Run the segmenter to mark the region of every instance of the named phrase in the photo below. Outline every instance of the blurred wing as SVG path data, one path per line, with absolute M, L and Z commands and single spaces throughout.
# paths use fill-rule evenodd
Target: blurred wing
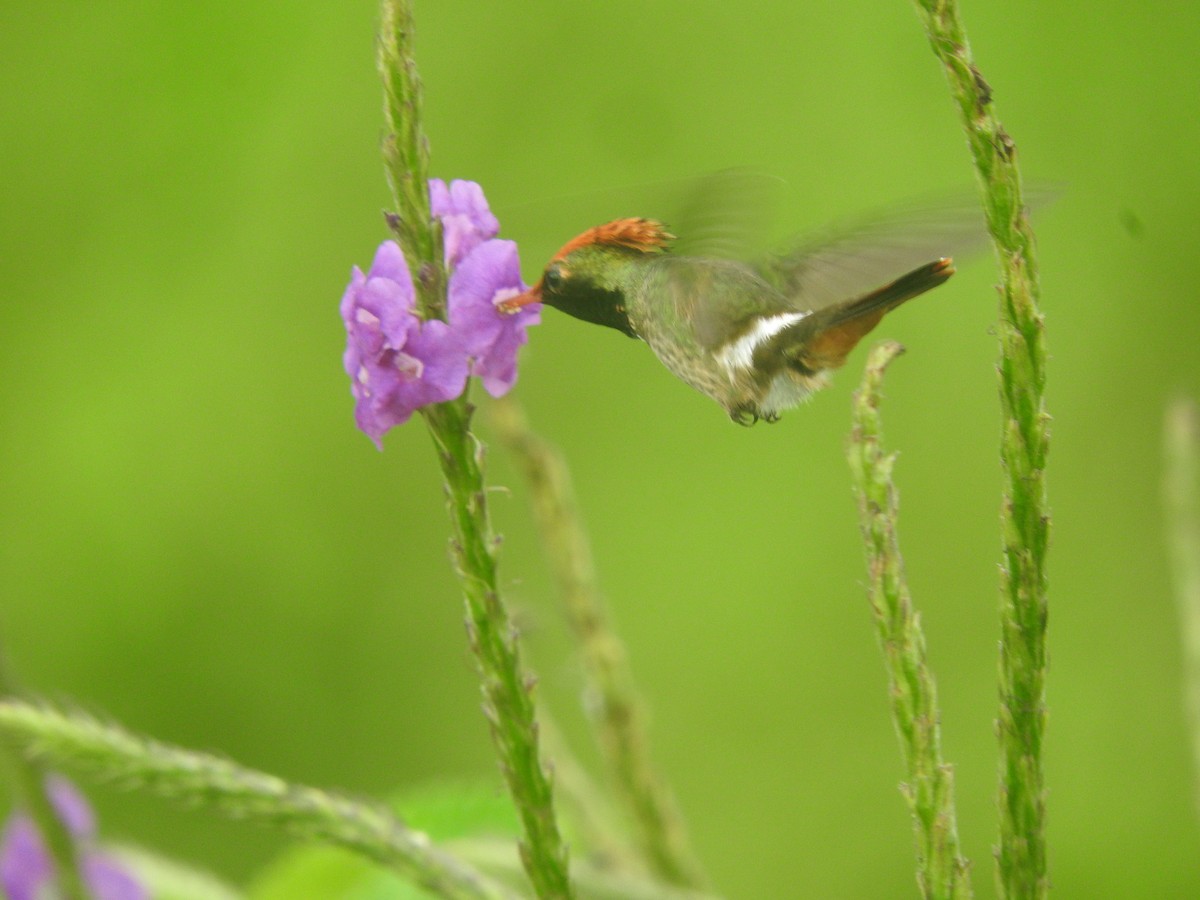
M 783 180 L 749 168 L 731 168 L 686 180 L 671 207 L 664 209 L 660 217 L 678 237 L 671 250 L 678 256 L 707 257 L 744 261 L 761 256 L 770 246 L 770 233 L 779 208 L 784 186 Z
M 989 242 L 982 210 L 977 199 L 963 197 L 895 210 L 831 227 L 822 232 L 802 239 L 759 261 L 757 267 L 761 275 L 801 309 L 818 310 L 838 302 L 865 295 L 905 273 L 941 258 L 959 258 L 982 251 Z

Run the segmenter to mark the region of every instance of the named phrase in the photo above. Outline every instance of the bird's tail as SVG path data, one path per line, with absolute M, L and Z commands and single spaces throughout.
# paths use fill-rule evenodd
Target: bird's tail
M 772 342 L 788 356 L 790 362 L 802 369 L 813 372 L 840 367 L 853 349 L 879 322 L 885 314 L 901 304 L 945 282 L 955 272 L 951 258 L 941 258 L 913 270 L 890 283 L 859 297 L 826 307 L 813 313 L 793 326 L 800 334 L 787 335 L 785 328 Z

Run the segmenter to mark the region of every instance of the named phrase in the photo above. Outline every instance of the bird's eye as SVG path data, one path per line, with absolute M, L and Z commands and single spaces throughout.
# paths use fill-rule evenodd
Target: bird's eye
M 552 266 L 545 271 L 543 277 L 543 289 L 553 292 L 561 286 L 564 279 L 564 275 L 561 269 L 556 266 Z

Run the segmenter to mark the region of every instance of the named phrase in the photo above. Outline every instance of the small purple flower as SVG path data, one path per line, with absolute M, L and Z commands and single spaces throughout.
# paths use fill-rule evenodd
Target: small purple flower
M 478 245 L 496 236 L 499 231 L 499 222 L 490 210 L 481 187 L 477 183 L 463 180 L 454 180 L 447 186 L 441 179 L 431 179 L 429 184 L 431 213 L 442 222 L 446 265 L 453 270 Z
M 443 321 L 422 321 L 414 312 L 414 292 L 411 277 L 399 246 L 388 240 L 381 245 L 367 275 L 355 267 L 341 303 L 341 313 L 347 332 L 347 347 L 342 362 L 352 381 L 352 393 L 356 400 L 355 415 L 357 424 L 382 450 L 381 437 L 389 429 L 408 420 L 418 407 L 453 399 L 463 392 L 469 368 L 462 340 Z
M 93 815 L 85 800 L 66 779 L 54 778 L 49 781 L 50 795 L 53 807 L 76 842 L 83 877 L 95 900 L 148 900 L 148 893 L 132 876 L 113 860 L 94 849 L 96 833 Z M 10 819 L 0 840 L 0 883 L 8 900 L 35 900 L 46 897 L 54 876 L 53 864 L 43 842 L 41 834 L 27 815 L 18 813 Z
M 340 306 L 348 337 L 343 363 L 352 380 L 356 423 L 381 448 L 382 434 L 409 419 L 414 411 L 426 405 L 452 400 L 463 393 L 469 375 L 477 376 L 491 396 L 503 396 L 517 380 L 516 359 L 519 347 L 527 341 L 526 329 L 540 320 L 540 305 L 533 304 L 515 313 L 501 312 L 496 305 L 527 290 L 521 279 L 515 242 L 494 239 L 500 228 L 479 185 L 470 181 L 429 181 L 431 212 L 442 221 L 447 265 L 450 270 L 448 289 L 448 322 L 422 319 L 415 307 L 413 280 L 400 247 L 390 240 L 381 245 L 367 274 L 355 267 Z
M 519 347 L 528 341 L 527 328 L 540 322 L 540 303 L 524 307 L 514 314 L 501 313 L 496 307 L 499 302 L 524 292 L 528 287 L 521 280 L 516 244 L 511 241 L 494 239 L 481 244 L 467 256 L 451 275 L 449 286 L 449 316 L 451 327 L 462 337 L 471 360 L 471 374 L 479 377 L 488 393 L 495 397 L 503 396 L 516 381 L 516 358 Z

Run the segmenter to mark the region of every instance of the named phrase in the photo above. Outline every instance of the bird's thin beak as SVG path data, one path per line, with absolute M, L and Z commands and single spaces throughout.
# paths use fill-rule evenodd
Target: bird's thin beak
M 503 313 L 511 314 L 528 305 L 541 302 L 542 298 L 542 286 L 540 280 L 537 284 L 522 293 L 499 302 L 495 307 Z

